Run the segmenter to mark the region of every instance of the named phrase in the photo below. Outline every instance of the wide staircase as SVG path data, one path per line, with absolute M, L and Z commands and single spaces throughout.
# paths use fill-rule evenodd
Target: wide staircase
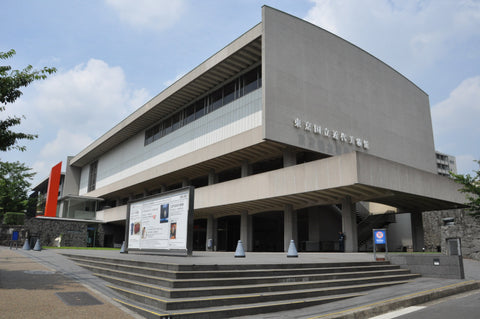
M 409 282 L 418 276 L 387 262 L 310 263 L 211 265 L 184 265 L 73 255 L 67 256 L 79 265 L 89 270 L 96 276 L 108 282 L 107 286 L 116 292 L 119 297 L 114 299 L 147 318 L 227 318 L 296 309 L 359 296 L 372 289 Z

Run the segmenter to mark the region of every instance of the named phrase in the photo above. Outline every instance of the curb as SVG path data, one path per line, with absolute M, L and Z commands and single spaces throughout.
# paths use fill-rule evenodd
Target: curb
M 334 313 L 311 317 L 309 319 L 325 318 L 326 319 L 366 319 L 396 310 L 429 302 L 433 300 L 444 298 L 453 295 L 473 290 L 480 289 L 480 281 L 472 280 L 442 287 L 416 293 L 391 299 L 385 300 L 370 304 Z

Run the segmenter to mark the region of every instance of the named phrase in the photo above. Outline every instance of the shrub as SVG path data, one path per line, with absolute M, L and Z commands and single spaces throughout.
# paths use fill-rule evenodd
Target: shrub
M 24 223 L 25 215 L 24 213 L 10 212 L 6 212 L 4 216 L 4 224 L 11 225 L 23 225 Z

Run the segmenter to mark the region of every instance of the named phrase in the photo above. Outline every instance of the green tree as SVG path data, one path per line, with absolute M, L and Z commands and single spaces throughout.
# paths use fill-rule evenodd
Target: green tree
M 18 162 L 0 162 L 0 208 L 2 213 L 9 212 L 23 212 L 26 210 L 28 203 L 28 191 L 31 185 L 30 181 L 34 177 L 35 173 L 31 171 L 32 169 L 17 161 Z
M 470 212 L 471 210 L 471 215 L 476 217 L 480 217 L 480 169 L 474 171 L 475 175 L 473 177 L 469 174 L 464 175 L 462 174 L 458 174 L 450 173 L 454 180 L 458 183 L 462 185 L 462 188 L 458 190 L 465 194 L 469 207 Z M 480 161 L 474 161 L 479 164 L 480 164 Z
M 20 89 L 27 86 L 34 81 L 46 79 L 48 75 L 56 72 L 56 68 L 51 68 L 45 67 L 40 70 L 35 70 L 30 64 L 22 70 L 12 70 L 11 66 L 0 65 L 0 111 L 4 111 L 7 104 L 9 103 L 13 103 L 22 95 L 22 91 Z M 36 139 L 37 135 L 19 132 L 15 132 L 10 129 L 14 126 L 19 125 L 23 117 L 13 116 L 0 120 L 0 151 L 17 150 L 24 151 L 26 147 L 18 145 L 18 141 L 23 139 L 30 140 Z M 0 52 L 0 59 L 5 60 L 14 56 L 16 52 L 13 49 L 7 52 Z

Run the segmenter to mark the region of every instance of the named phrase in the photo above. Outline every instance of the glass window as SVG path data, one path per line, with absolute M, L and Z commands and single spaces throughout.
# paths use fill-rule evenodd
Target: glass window
M 172 126 L 172 119 L 171 117 L 167 119 L 163 122 L 163 134 L 164 136 L 172 132 L 173 131 Z
M 253 69 L 244 75 L 244 93 L 245 95 L 257 89 L 257 69 Z
M 89 172 L 88 187 L 88 192 L 95 190 L 96 186 L 96 180 L 98 165 L 98 161 L 94 161 L 94 162 L 90 164 Z
M 172 117 L 172 131 L 174 131 L 178 129 L 182 126 L 182 121 L 181 114 L 180 112 L 175 114 Z
M 234 100 L 235 88 L 235 81 L 232 81 L 224 86 L 224 93 L 223 104 L 225 105 L 233 101 Z
M 222 105 L 222 103 L 223 91 L 221 87 L 220 89 L 210 94 L 210 111 L 213 111 L 221 107 Z
M 235 81 L 236 85 L 235 99 L 237 99 L 243 96 L 243 76 L 241 76 Z
M 154 141 L 160 139 L 163 135 L 162 136 L 163 132 L 163 123 L 158 123 L 160 124 L 156 125 L 156 130 L 155 134 L 153 138 Z
M 195 105 L 195 120 L 200 118 L 205 115 L 206 111 L 205 113 L 206 106 L 205 108 L 205 103 L 204 99 L 200 99 Z
M 191 105 L 185 109 L 184 124 L 185 125 L 193 121 L 194 121 L 195 117 L 195 104 L 193 104 Z

